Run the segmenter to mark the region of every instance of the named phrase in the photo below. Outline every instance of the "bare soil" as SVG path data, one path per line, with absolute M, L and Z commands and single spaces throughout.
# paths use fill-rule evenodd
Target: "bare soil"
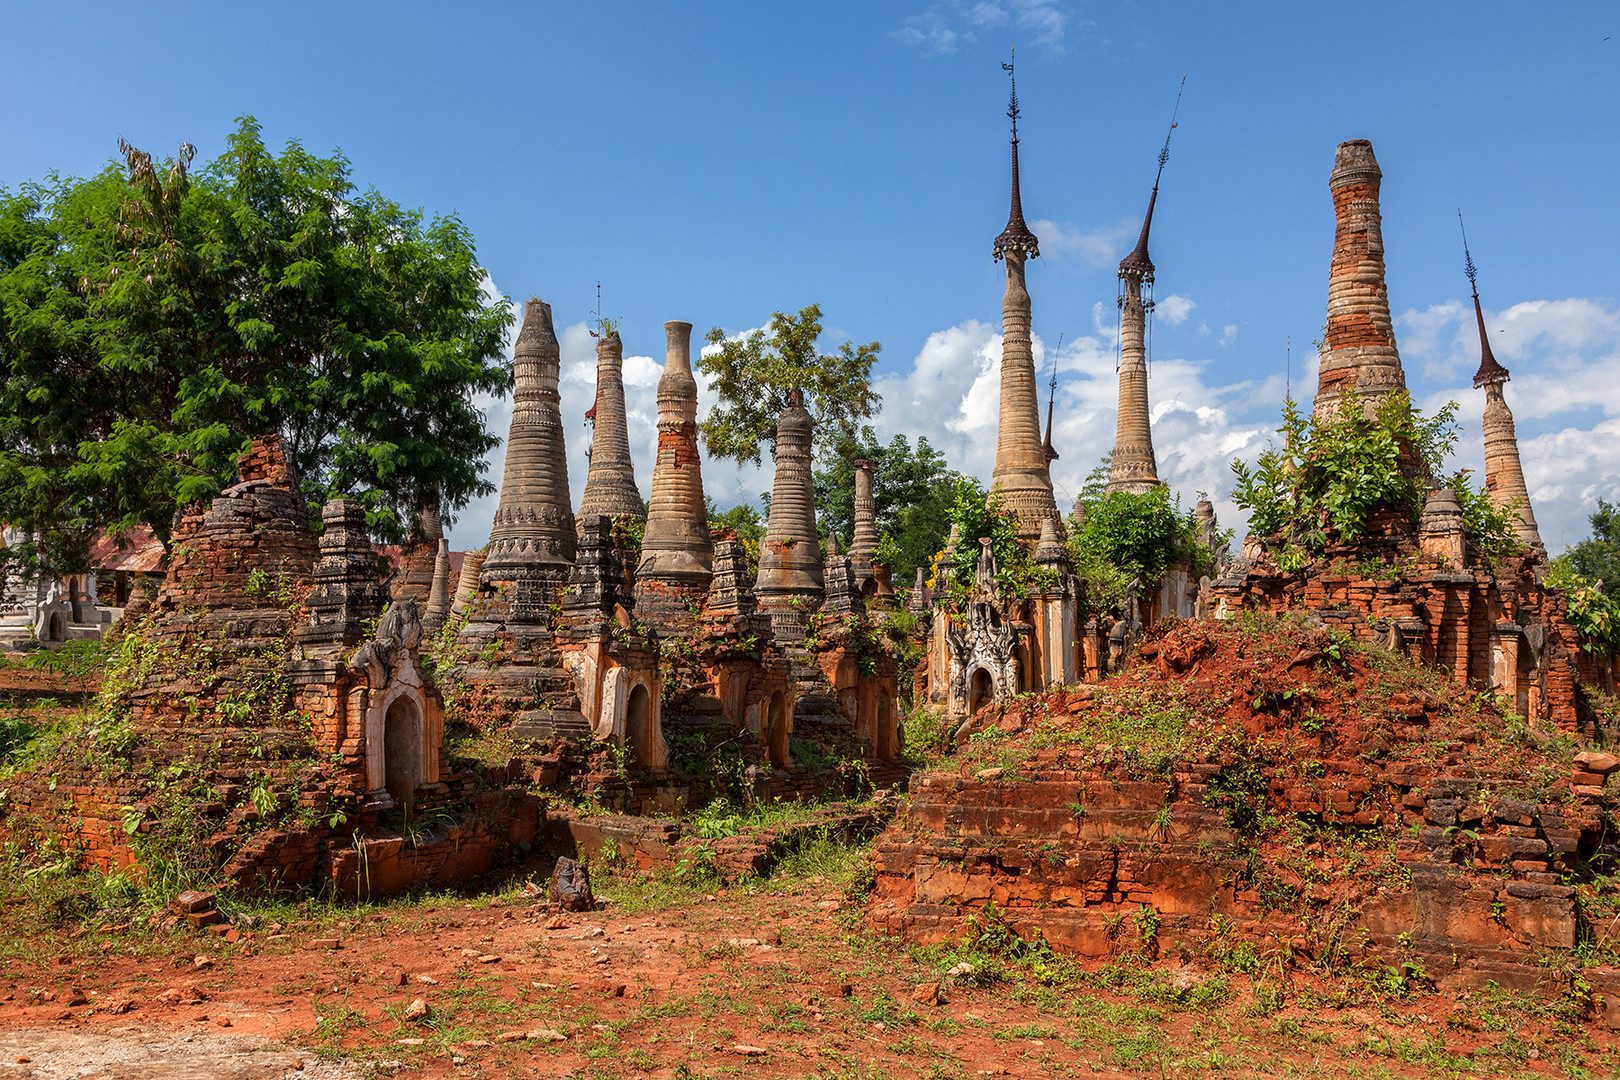
M 708 892 L 627 871 L 597 882 L 607 908 L 582 914 L 556 914 L 515 888 L 499 896 L 407 900 L 368 908 L 315 906 L 274 911 L 286 925 L 262 924 L 232 942 L 207 931 L 54 927 L 13 893 L 0 918 L 0 1077 L 208 1078 L 311 1077 L 825 1077 L 1412 1076 L 1615 1076 L 1615 1039 L 1568 1009 L 1491 994 L 1409 996 L 1364 974 L 1278 970 L 1245 974 L 1173 958 L 1149 964 L 1123 957 L 1085 972 L 944 949 L 921 950 L 857 931 L 841 888 L 861 856 L 846 852 L 830 866 Z M 976 970 L 946 976 L 963 961 Z

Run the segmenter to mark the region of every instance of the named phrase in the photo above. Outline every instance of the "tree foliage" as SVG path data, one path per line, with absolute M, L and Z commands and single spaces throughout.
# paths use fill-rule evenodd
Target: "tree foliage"
M 730 339 L 716 326 L 705 338 L 716 349 L 703 351 L 698 360 L 698 369 L 708 376 L 719 400 L 699 426 L 707 450 L 715 457 L 759 465 L 762 445 L 774 445 L 777 421 L 793 389 L 803 389 L 806 405 L 817 426 L 818 454 L 839 438 L 857 439 L 861 424 L 875 415 L 882 402 L 870 385 L 871 370 L 881 351 L 881 344 L 844 342 L 835 353 L 823 354 L 818 350 L 822 311 L 813 303 L 792 316 L 775 311 L 768 328 Z
M 858 438 L 839 436 L 831 440 L 825 467 L 814 472 L 814 485 L 818 524 L 825 532 L 836 534 L 846 551 L 854 535 L 855 461 L 865 458 L 873 463 L 873 493 L 876 523 L 880 537 L 878 561 L 891 570 L 897 585 L 912 585 L 917 567 L 927 567 L 933 555 L 941 549 L 950 528 L 950 511 L 960 477 L 923 436 L 913 446 L 905 435 L 896 434 L 886 446 L 878 441 L 870 427 L 863 427 Z
M 1443 471 L 1456 439 L 1456 402 L 1449 403 L 1429 418 L 1413 407 L 1406 392 L 1390 394 L 1370 416 L 1352 399 L 1326 420 L 1303 412 L 1291 398 L 1284 407 L 1283 444 L 1266 449 L 1252 468 L 1238 460 L 1233 461 L 1235 503 L 1250 513 L 1250 532 L 1261 537 L 1277 537 L 1308 552 L 1321 552 L 1332 541 L 1352 541 L 1365 534 L 1378 511 L 1402 514 L 1415 526 L 1432 483 L 1456 490 L 1468 530 L 1487 560 L 1517 549 L 1507 509 L 1495 507 L 1485 495 L 1470 485 L 1466 469 L 1447 475 Z
M 950 596 L 959 609 L 974 592 L 981 539 L 989 538 L 996 565 L 996 584 L 1003 599 L 1027 596 L 1032 585 L 1044 584 L 1037 576 L 1045 572 L 1033 564 L 1030 550 L 1018 536 L 1019 522 L 1016 512 L 1004 506 L 999 492 L 987 494 L 975 477 L 957 477 L 948 522 L 959 530 L 959 538 L 950 573 Z
M 711 532 L 720 530 L 731 531 L 743 545 L 751 567 L 757 568 L 761 542 L 765 532 L 766 520 L 759 510 L 747 503 L 740 503 L 723 511 L 716 508 L 712 500 L 705 496 L 707 524 Z
M 148 524 L 165 541 L 177 507 L 212 495 L 234 479 L 235 457 L 254 436 L 280 433 L 312 504 L 342 492 L 361 499 L 373 530 L 386 539 L 403 539 L 420 508 L 437 505 L 450 513 L 492 489 L 479 460 L 494 444 L 472 395 L 504 391 L 511 380 L 501 352 L 510 314 L 504 299 L 487 294 L 471 236 L 455 215 L 429 220 L 372 190 L 358 191 L 343 156 L 315 157 L 293 141 L 278 155 L 267 150 L 251 117 L 241 119 L 218 160 L 195 172 L 189 145 L 168 163 L 123 144 L 123 160 L 87 179 L 51 178 L 0 194 L 0 519 L 33 531 L 59 572 L 74 571 L 94 530 Z
M 1585 581 L 1597 583 L 1606 597 L 1620 601 L 1620 509 L 1604 500 L 1598 499 L 1598 510 L 1588 517 L 1592 532 L 1591 536 L 1570 547 L 1556 562 L 1565 562 L 1574 574 Z
M 1068 549 L 1074 572 L 1087 583 L 1088 605 L 1093 611 L 1117 610 L 1132 580 L 1137 580 L 1143 597 L 1159 586 L 1172 563 L 1185 562 L 1193 579 L 1214 571 L 1214 553 L 1200 540 L 1198 521 L 1193 514 L 1182 510 L 1178 499 L 1172 499 L 1168 488 L 1162 485 L 1144 494 L 1124 491 L 1106 492 L 1088 482 L 1080 500 L 1084 519 L 1070 518 Z M 1107 458 L 1091 476 L 1107 470 Z

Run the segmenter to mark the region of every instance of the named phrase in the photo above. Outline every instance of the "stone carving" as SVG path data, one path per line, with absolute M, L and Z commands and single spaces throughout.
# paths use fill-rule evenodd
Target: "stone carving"
M 1369 141 L 1355 140 L 1339 144 L 1330 181 L 1336 219 L 1335 241 L 1330 272 L 1327 318 L 1314 411 L 1319 418 L 1332 415 L 1345 397 L 1353 393 L 1370 415 L 1388 395 L 1406 388 L 1388 304 L 1379 200 L 1382 175 Z
M 839 551 L 836 534 L 829 535 L 825 584 L 825 598 L 822 609 L 828 616 L 839 617 L 864 614 L 864 597 L 856 584 L 852 559 Z
M 35 605 L 32 621 L 33 634 L 37 642 L 55 644 L 66 640 L 68 627 L 72 619 L 71 607 L 64 595 L 61 582 L 56 579 L 51 579 L 45 589 L 42 597 Z
M 360 647 L 350 659 L 348 665 L 351 670 L 364 674 L 372 688 L 380 690 L 397 679 L 409 686 L 421 686 L 421 680 L 416 670 L 416 655 L 423 636 L 423 628 L 416 603 L 411 599 L 393 602 L 379 621 L 373 639 Z
M 715 547 L 714 570 L 709 592 L 708 613 L 719 616 L 740 617 L 753 614 L 757 607 L 752 582 L 748 576 L 746 552 L 742 543 L 736 539 L 721 540 Z
M 998 601 L 998 590 L 996 580 L 997 569 L 992 546 L 992 539 L 980 537 L 979 541 L 981 548 L 975 567 L 975 601 L 994 604 Z
M 622 371 L 624 347 L 616 330 L 599 339 L 596 396 L 592 411 L 594 424 L 587 482 L 577 516 L 582 520 L 595 515 L 645 517 L 646 509 L 636 487 L 629 445 Z
M 965 623 L 953 621 L 946 628 L 946 638 L 951 653 L 950 676 L 952 715 L 970 718 L 985 704 L 1004 699 L 1017 693 L 1020 687 L 1019 636 L 1017 627 L 1001 619 L 992 603 L 976 602 L 969 604 Z M 982 674 L 988 682 L 988 693 L 974 694 L 974 682 Z
M 556 861 L 548 886 L 548 899 L 563 910 L 576 912 L 593 910 L 595 904 L 587 867 L 574 859 L 562 857 Z
M 1230 563 L 1231 559 L 1228 544 L 1221 536 L 1213 505 L 1208 498 L 1200 498 L 1197 504 L 1195 514 L 1197 520 L 1199 541 L 1211 551 L 1215 564 L 1215 576 L 1219 577 Z
M 314 588 L 306 602 L 308 617 L 298 632 L 298 640 L 304 644 L 327 643 L 351 645 L 359 641 L 364 626 L 380 614 L 389 600 L 378 577 L 378 560 L 364 527 L 365 510 L 359 502 L 344 497 L 331 500 L 322 508 L 323 532 L 319 542 L 319 555 L 314 567 Z

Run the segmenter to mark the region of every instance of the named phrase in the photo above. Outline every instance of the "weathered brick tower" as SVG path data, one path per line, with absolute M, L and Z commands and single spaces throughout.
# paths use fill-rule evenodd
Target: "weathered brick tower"
M 600 337 L 597 348 L 598 361 L 595 403 L 589 415 L 594 425 L 588 475 L 579 510 L 579 518 L 584 521 L 599 516 L 645 518 L 646 510 L 636 486 L 629 446 L 622 372 L 623 346 L 617 330 Z
M 635 605 L 639 619 L 656 629 L 667 630 L 665 617 L 690 620 L 688 600 L 701 605 L 712 580 L 713 547 L 708 530 L 696 426 L 697 386 L 690 364 L 691 323 L 682 321 L 666 321 L 666 361 L 657 389 L 658 415 L 658 445 L 639 566 L 635 573 Z
M 1169 135 L 1159 155 L 1159 166 L 1136 248 L 1120 262 L 1118 273 L 1120 320 L 1118 409 L 1116 435 L 1107 490 L 1145 493 L 1160 485 L 1151 435 L 1146 344 L 1146 319 L 1153 306 L 1152 292 L 1156 270 L 1148 254 L 1149 235 L 1162 171 L 1168 159 Z
M 1327 316 L 1314 411 L 1319 418 L 1334 414 L 1343 398 L 1355 393 L 1371 413 L 1387 395 L 1407 389 L 1395 340 L 1387 295 L 1379 199 L 1382 174 L 1368 140 L 1353 140 L 1339 144 L 1330 181 L 1336 219 L 1335 240 L 1331 264 Z
M 1505 400 L 1503 386 L 1510 378 L 1510 372 L 1497 361 L 1492 352 L 1477 290 L 1476 269 L 1468 252 L 1465 239 L 1465 271 L 1470 281 L 1481 345 L 1481 362 L 1474 379 L 1474 387 L 1485 389 L 1486 401 L 1483 416 L 1485 455 L 1485 483 L 1491 500 L 1500 508 L 1513 507 L 1515 532 L 1520 542 L 1545 558 L 1545 549 L 1531 506 L 1517 445 L 1514 418 Z
M 993 258 L 1006 264 L 1006 284 L 1002 308 L 1003 337 L 997 450 L 991 486 L 1000 493 L 1005 506 L 1019 515 L 1019 537 L 1033 541 L 1039 537 L 1043 517 L 1058 518 L 1039 422 L 1038 397 L 1031 336 L 1031 302 L 1025 283 L 1025 260 L 1039 256 L 1038 239 L 1029 229 L 1022 213 L 1019 168 L 1019 142 L 1016 125 L 1020 112 L 1014 78 L 1007 115 L 1012 123 L 1011 152 L 1011 200 L 1008 224 L 993 244 Z M 1002 65 L 1011 75 L 1014 65 Z
M 802 639 L 804 620 L 819 607 L 825 593 L 822 561 L 815 515 L 811 462 L 813 420 L 803 405 L 803 392 L 795 389 L 779 418 L 772 500 L 755 588 L 760 612 L 768 612 L 778 641 L 791 642 Z

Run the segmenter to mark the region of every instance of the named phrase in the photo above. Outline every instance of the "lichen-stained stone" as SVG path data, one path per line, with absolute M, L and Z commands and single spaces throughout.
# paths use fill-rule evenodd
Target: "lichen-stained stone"
M 794 390 L 779 418 L 772 501 L 765 535 L 763 539 L 755 591 L 761 611 L 770 613 L 778 638 L 791 641 L 795 625 L 802 635 L 803 620 L 820 606 L 825 590 L 819 539 L 816 524 L 811 463 L 813 421 L 804 406 L 802 392 Z

